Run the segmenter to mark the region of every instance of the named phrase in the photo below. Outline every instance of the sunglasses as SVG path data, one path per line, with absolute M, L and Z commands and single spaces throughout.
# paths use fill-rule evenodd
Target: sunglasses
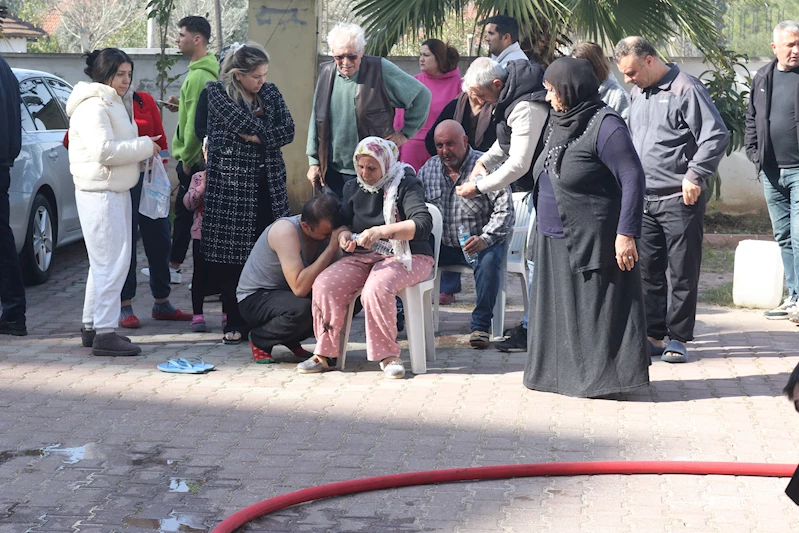
M 360 57 L 356 54 L 344 54 L 340 55 L 334 55 L 333 57 L 335 61 L 340 62 L 346 59 L 353 62 L 357 60 Z

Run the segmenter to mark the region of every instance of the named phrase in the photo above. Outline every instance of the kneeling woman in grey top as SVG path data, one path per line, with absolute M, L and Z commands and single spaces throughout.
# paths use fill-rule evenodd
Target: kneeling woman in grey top
M 397 341 L 396 294 L 403 289 L 427 279 L 433 267 L 433 251 L 428 241 L 432 228 L 432 218 L 425 204 L 423 187 L 410 166 L 397 161 L 399 152 L 394 143 L 378 137 L 366 137 L 357 145 L 354 156 L 357 178 L 346 183 L 343 190 L 342 222 L 352 230 L 339 234 L 339 246 L 346 252 L 345 257 L 329 266 L 314 282 L 312 311 L 317 342 L 314 356 L 297 366 L 300 373 L 317 373 L 332 367 L 340 352 L 340 343 L 348 308 L 358 290 L 362 290 L 361 299 L 365 313 L 367 356 L 370 361 L 379 361 L 387 377 L 404 378 L 405 370 L 400 358 L 400 347 Z M 385 248 L 386 255 L 373 250 L 376 244 Z

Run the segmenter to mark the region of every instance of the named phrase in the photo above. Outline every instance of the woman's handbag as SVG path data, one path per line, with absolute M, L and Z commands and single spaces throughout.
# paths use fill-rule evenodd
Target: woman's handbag
M 171 193 L 171 184 L 169 180 L 167 172 L 160 158 L 149 158 L 145 163 L 145 167 L 139 209 L 139 213 L 152 219 L 166 218 L 169 214 Z

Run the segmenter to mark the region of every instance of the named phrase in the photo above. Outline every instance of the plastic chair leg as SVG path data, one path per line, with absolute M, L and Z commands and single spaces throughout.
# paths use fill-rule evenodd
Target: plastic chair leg
M 399 295 L 402 300 L 406 310 L 406 325 L 410 356 L 412 370 L 414 374 L 421 374 L 426 372 L 426 366 L 425 341 L 426 343 L 424 318 L 425 314 L 422 310 L 423 306 L 422 291 L 416 287 L 410 287 L 403 290 Z
M 433 309 L 432 320 L 433 329 L 434 333 L 438 333 L 440 331 L 439 324 L 439 303 L 440 287 L 442 272 L 439 268 L 437 272 L 434 283 L 434 288 L 433 292 L 431 296 Z
M 530 301 L 529 303 L 528 282 L 528 275 L 526 269 L 523 275 L 522 273 L 521 279 L 522 291 L 525 314 L 529 314 L 529 309 Z
M 428 326 L 433 324 L 433 306 L 427 305 L 423 305 L 424 317 L 425 350 L 426 360 L 429 361 L 435 361 L 436 357 L 435 350 L 435 334 L 432 327 Z M 431 291 L 431 295 L 435 298 L 436 293 Z

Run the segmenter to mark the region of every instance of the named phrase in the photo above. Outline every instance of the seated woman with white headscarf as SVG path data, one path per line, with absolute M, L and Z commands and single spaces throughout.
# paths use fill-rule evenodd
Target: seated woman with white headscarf
M 398 161 L 399 150 L 393 142 L 377 137 L 366 137 L 357 145 L 354 156 L 357 178 L 343 185 L 342 222 L 351 229 L 339 234 L 339 245 L 346 253 L 344 257 L 331 265 L 314 281 L 312 310 L 317 344 L 312 357 L 296 366 L 299 373 L 317 373 L 333 368 L 340 351 L 340 342 L 347 316 L 347 311 L 358 290 L 362 290 L 361 301 L 365 312 L 367 359 L 378 362 L 388 378 L 403 378 L 406 370 L 400 359 L 400 347 L 397 342 L 396 299 L 398 291 L 427 279 L 432 269 L 434 260 L 429 238 L 432 228 L 432 218 L 425 204 L 424 189 L 411 167 Z M 373 248 L 383 249 L 381 254 Z

